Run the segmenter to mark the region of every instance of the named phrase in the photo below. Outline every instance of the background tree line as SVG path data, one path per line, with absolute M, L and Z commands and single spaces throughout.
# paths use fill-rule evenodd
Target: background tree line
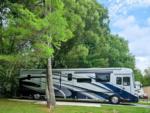
M 18 84 L 19 69 L 24 68 L 46 68 L 47 64 L 47 58 L 52 57 L 52 63 L 53 68 L 73 68 L 100 67 L 128 67 L 133 69 L 135 74 L 136 80 L 140 80 L 144 83 L 150 84 L 150 82 L 146 82 L 139 70 L 135 68 L 135 60 L 134 56 L 130 53 L 127 41 L 121 37 L 117 35 L 112 35 L 109 26 L 109 21 L 108 12 L 106 8 L 105 8 L 95 0 L 51 0 L 52 4 L 51 6 L 50 0 L 1 0 L 0 7 L 0 85 L 2 89 L 3 93 L 7 94 L 12 95 Z M 47 3 L 45 7 L 44 1 Z

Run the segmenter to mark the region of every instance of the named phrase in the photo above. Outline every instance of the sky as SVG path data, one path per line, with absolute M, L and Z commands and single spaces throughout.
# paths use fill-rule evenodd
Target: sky
M 129 48 L 131 53 L 135 56 L 136 62 L 136 67 L 142 71 L 143 72 L 145 68 L 150 67 L 150 0 L 96 0 L 100 3 L 105 7 L 108 9 L 110 21 L 110 27 L 112 34 L 120 34 L 118 35 L 128 40 L 129 44 Z

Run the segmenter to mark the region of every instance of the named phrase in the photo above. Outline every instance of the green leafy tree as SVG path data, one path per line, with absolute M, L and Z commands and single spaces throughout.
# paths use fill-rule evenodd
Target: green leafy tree
M 83 1 L 77 0 L 79 1 L 71 0 L 63 0 L 63 1 L 65 8 L 65 17 L 73 34 L 73 38 L 63 43 L 60 49 L 55 51 L 53 63 L 53 67 L 61 68 L 66 67 L 71 68 L 71 67 L 75 68 L 86 67 L 128 67 L 134 69 L 135 67 L 135 59 L 133 55 L 129 53 L 128 43 L 127 41 L 117 35 L 113 35 L 110 33 L 109 26 L 109 21 L 107 9 L 106 9 L 95 0 L 81 0 Z
M 94 0 L 84 0 L 80 1 L 70 0 L 63 0 L 63 1 L 65 8 L 65 17 L 73 34 L 73 38 L 62 44 L 61 48 L 55 52 L 53 66 L 56 67 L 70 67 L 68 68 L 75 67 L 102 67 L 100 66 L 105 67 L 109 65 L 108 62 L 108 58 L 106 57 L 108 50 L 107 35 L 109 34 L 108 21 L 107 10 L 105 9 L 99 4 Z M 84 46 L 87 57 L 85 59 L 85 55 L 83 55 L 84 58 L 79 57 L 77 58 L 76 56 L 76 63 L 74 59 L 74 61 L 70 61 L 71 56 L 72 54 L 74 55 L 79 53 L 79 50 L 75 50 L 76 47 L 80 47 L 80 45 Z M 80 52 L 84 52 L 82 51 L 84 50 L 80 51 Z M 88 50 L 88 55 L 87 53 Z
M 68 52 L 66 56 L 68 58 L 65 58 L 69 61 L 67 61 L 68 63 L 68 67 L 86 67 L 87 65 L 87 60 L 86 59 L 88 55 L 89 50 L 83 45 L 82 44 L 80 45 L 74 46 L 71 51 Z
M 1 27 L 0 25 L 1 29 L 1 46 L 0 51 L 1 49 L 0 58 L 0 62 L 2 66 L 3 73 L 1 76 L 12 80 L 12 78 L 15 78 L 17 74 L 15 74 L 18 69 L 21 65 L 24 65 L 25 67 L 26 61 L 26 57 L 32 55 L 34 52 L 30 50 L 33 50 L 35 42 L 38 38 L 36 38 L 34 37 L 36 33 L 38 33 L 41 28 L 42 30 L 42 25 L 37 23 L 41 22 L 41 20 L 35 18 L 37 17 L 26 8 L 23 7 L 23 5 L 15 3 L 7 2 L 2 3 L 5 4 L 1 7 L 2 9 Z M 3 86 L 13 86 L 13 82 L 12 82 L 9 84 Z M 6 87 L 7 89 L 8 91 L 8 87 Z M 24 57 L 24 59 L 21 58 Z M 12 90 L 12 88 L 9 89 Z M 7 82 L 7 79 L 5 79 L 6 80 Z
M 144 72 L 145 74 L 144 73 L 143 84 L 145 86 L 150 86 L 150 67 L 148 67 L 148 68 L 144 70 Z
M 108 56 L 109 62 L 109 66 L 112 67 L 128 67 L 134 69 L 135 67 L 135 60 L 134 56 L 130 54 L 128 46 L 128 42 L 122 38 L 117 35 L 115 36 L 111 36 L 110 40 L 109 41 L 110 48 L 109 51 Z
M 140 81 L 143 85 L 144 80 L 143 82 L 143 75 L 139 69 L 134 69 L 135 80 L 138 81 Z
M 31 68 L 46 67 L 47 63 L 47 59 L 52 57 L 53 53 L 54 53 L 54 49 L 58 49 L 61 44 L 61 42 L 67 41 L 72 35 L 71 31 L 69 30 L 67 22 L 63 15 L 63 3 L 59 0 L 48 0 L 42 1 L 38 0 L 26 1 L 14 1 L 8 0 L 3 2 L 4 5 L 1 8 L 1 20 L 0 32 L 2 33 L 0 38 L 1 40 L 1 46 L 0 50 L 1 50 L 0 56 L 1 70 L 5 70 L 2 73 L 1 78 L 3 78 L 7 76 L 11 78 L 14 78 L 14 74 L 17 73 L 20 68 Z M 8 10 L 7 13 L 3 11 Z M 53 105 L 55 103 L 49 103 Z M 48 66 L 49 68 L 50 64 L 50 62 Z M 12 83 L 9 85 L 12 86 Z M 42 64 L 41 66 L 41 62 L 42 60 Z M 5 64 L 5 69 L 4 67 Z M 51 83 L 52 85 L 52 80 Z

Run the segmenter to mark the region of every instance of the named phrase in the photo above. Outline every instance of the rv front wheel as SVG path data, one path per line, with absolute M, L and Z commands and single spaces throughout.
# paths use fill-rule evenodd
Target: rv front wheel
M 109 103 L 115 104 L 119 104 L 120 100 L 118 96 L 111 96 L 109 101 L 111 102 Z

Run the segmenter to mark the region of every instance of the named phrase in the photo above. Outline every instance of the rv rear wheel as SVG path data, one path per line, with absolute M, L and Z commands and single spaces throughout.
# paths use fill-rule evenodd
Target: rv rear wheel
M 119 97 L 114 95 L 115 96 L 111 96 L 109 101 L 111 102 L 109 103 L 115 104 L 119 104 L 120 102 L 120 101 Z
M 33 99 L 38 100 L 40 99 L 40 94 L 34 94 L 33 97 Z

